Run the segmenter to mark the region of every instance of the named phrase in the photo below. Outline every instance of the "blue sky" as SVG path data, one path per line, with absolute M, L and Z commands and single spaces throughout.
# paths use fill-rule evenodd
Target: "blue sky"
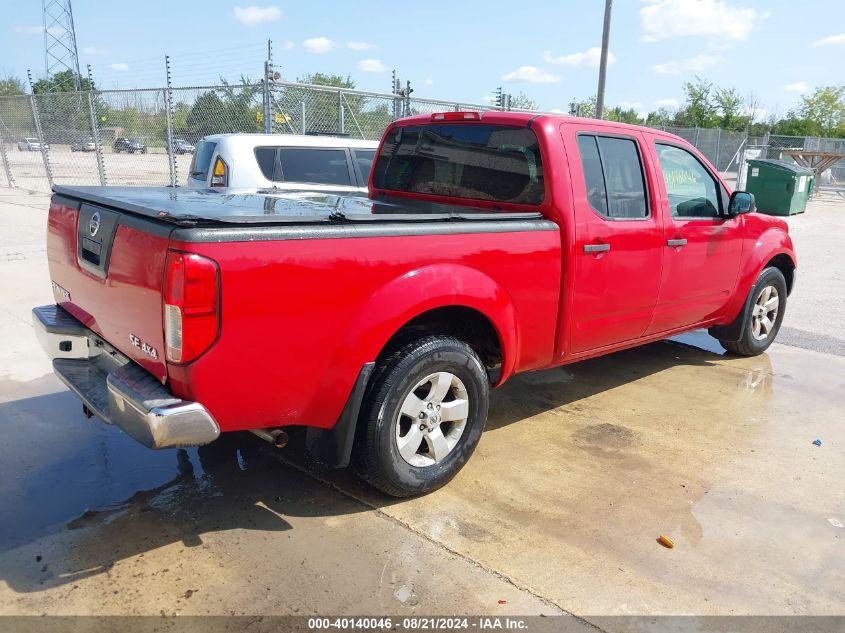
M 287 80 L 314 71 L 352 75 L 361 90 L 389 91 L 391 68 L 412 82 L 415 96 L 481 102 L 500 85 L 512 93 L 524 92 L 543 108 L 567 110 L 569 101 L 595 94 L 603 0 L 463 1 L 459 0 L 324 2 L 189 0 L 73 0 L 80 63 L 92 65 L 95 79 L 101 88 L 153 87 L 164 83 L 163 54 L 172 55 L 174 86 L 215 84 L 219 75 L 260 77 L 268 37 L 273 39 L 275 65 Z M 607 79 L 607 103 L 645 111 L 682 102 L 682 84 L 698 75 L 719 85 L 757 94 L 767 114 L 783 114 L 798 103 L 801 94 L 819 85 L 845 83 L 845 7 L 842 0 L 615 0 L 610 47 L 613 59 Z M 24 75 L 29 67 L 37 77 L 44 74 L 41 1 L 0 0 L 4 20 L 0 28 L 0 74 Z

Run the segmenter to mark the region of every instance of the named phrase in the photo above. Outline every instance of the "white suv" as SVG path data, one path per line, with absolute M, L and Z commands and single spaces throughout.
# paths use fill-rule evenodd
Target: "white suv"
M 192 188 L 212 188 L 218 190 L 248 189 L 252 190 L 274 188 L 291 191 L 315 191 L 337 193 L 366 193 L 370 170 L 379 142 L 327 136 L 247 134 L 209 135 L 197 144 L 186 185 Z

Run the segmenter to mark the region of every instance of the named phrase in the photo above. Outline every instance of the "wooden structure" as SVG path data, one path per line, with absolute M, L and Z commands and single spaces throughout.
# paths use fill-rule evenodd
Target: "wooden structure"
M 817 151 L 813 151 L 798 149 L 784 148 L 779 151 L 782 157 L 787 156 L 791 157 L 799 166 L 805 167 L 813 170 L 815 175 L 816 181 L 820 183 L 821 174 L 841 160 L 845 158 L 845 152 Z

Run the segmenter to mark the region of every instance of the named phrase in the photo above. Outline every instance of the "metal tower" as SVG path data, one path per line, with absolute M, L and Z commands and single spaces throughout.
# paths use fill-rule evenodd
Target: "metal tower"
M 52 85 L 52 91 L 80 91 L 80 71 L 74 25 L 71 4 L 71 0 L 42 0 L 44 28 L 45 63 L 47 77 L 53 77 L 58 73 L 64 71 L 71 71 L 72 78 L 68 78 L 67 85 Z

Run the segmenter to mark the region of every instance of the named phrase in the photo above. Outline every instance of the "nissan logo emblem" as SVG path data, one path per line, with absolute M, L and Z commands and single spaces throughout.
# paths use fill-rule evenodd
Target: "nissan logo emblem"
M 89 226 L 89 230 L 91 237 L 95 236 L 99 230 L 101 225 L 101 217 L 99 212 L 94 212 L 90 219 Z

